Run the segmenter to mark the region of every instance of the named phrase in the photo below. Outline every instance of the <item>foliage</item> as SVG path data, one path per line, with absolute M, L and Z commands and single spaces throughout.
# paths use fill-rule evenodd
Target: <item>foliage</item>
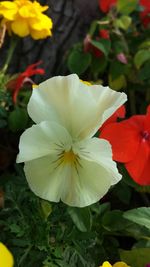
M 150 30 L 148 22 L 145 25 L 143 16 L 144 10 L 149 9 L 149 1 L 126 1 L 122 0 L 114 1 L 104 1 L 99 1 L 101 10 L 105 13 L 101 19 L 92 22 L 90 29 L 83 41 L 71 49 L 68 58 L 68 67 L 71 72 L 74 72 L 81 76 L 82 79 L 87 79 L 95 83 L 99 80 L 102 80 L 105 85 L 109 84 L 110 87 L 115 90 L 123 90 L 128 94 L 130 105 L 130 113 L 135 114 L 138 109 L 138 112 L 144 111 L 147 105 L 150 101 L 149 93 L 150 77 L 149 71 L 150 59 L 150 43 L 149 38 Z M 135 94 L 141 95 L 145 101 L 139 111 L 138 106 L 135 100 Z M 145 12 L 148 17 L 149 11 Z M 88 58 L 89 60 L 83 60 L 83 58 Z

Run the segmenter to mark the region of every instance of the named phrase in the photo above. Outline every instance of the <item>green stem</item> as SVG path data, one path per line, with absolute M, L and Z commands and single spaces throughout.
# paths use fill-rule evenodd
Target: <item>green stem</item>
M 10 46 L 8 51 L 6 61 L 1 71 L 4 75 L 5 74 L 8 68 L 9 64 L 11 60 L 15 49 L 17 44 L 17 38 L 13 38 L 12 36 Z
M 32 245 L 30 245 L 25 251 L 25 252 L 22 256 L 18 264 L 19 267 L 21 266 L 27 256 L 30 251 L 32 247 Z
M 128 94 L 129 94 L 130 109 L 132 115 L 136 114 L 136 104 L 135 91 L 129 88 Z

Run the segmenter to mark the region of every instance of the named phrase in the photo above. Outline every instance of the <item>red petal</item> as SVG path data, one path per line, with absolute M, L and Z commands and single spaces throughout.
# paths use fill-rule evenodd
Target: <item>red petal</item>
M 121 107 L 116 110 L 116 112 L 114 112 L 114 113 L 111 117 L 106 120 L 100 129 L 101 132 L 102 130 L 102 128 L 103 130 L 105 126 L 109 124 L 117 121 L 117 118 L 124 118 L 125 117 L 126 109 L 125 111 L 125 107 L 123 104 Z
M 99 6 L 102 12 L 103 11 L 105 13 L 107 13 L 110 9 L 112 6 L 116 4 L 117 0 L 99 0 Z
M 141 137 L 139 129 L 131 123 L 130 125 L 130 119 L 129 119 L 122 122 L 116 123 L 112 123 L 106 126 L 102 131 L 99 138 L 103 138 L 107 140 L 111 143 L 112 147 L 113 155 L 113 159 L 120 162 L 128 162 L 132 160 L 135 156 L 137 152 L 140 143 Z
M 144 10 L 140 12 L 140 16 L 144 26 L 147 27 L 150 23 L 150 16 L 149 18 L 150 10 L 150 1 L 148 0 L 140 0 L 140 4 L 143 8 Z
M 40 68 L 36 68 L 38 69 L 35 68 L 43 62 L 41 61 L 38 62 L 30 65 L 29 65 L 26 69 L 22 74 L 23 76 L 28 77 L 33 76 L 31 75 L 39 74 L 43 75 L 45 73 L 44 69 Z
M 134 159 L 131 161 L 125 164 L 126 168 L 134 181 L 141 185 L 150 185 L 150 148 L 148 142 L 143 139 L 140 144 L 137 152 Z
M 150 135 L 150 106 L 148 106 L 147 110 L 147 114 L 145 116 L 144 129 L 144 131 L 149 132 Z
M 147 114 L 150 114 L 150 105 L 148 105 L 147 110 Z
M 104 39 L 110 39 L 109 32 L 108 30 L 102 29 L 100 30 L 99 31 L 99 36 Z

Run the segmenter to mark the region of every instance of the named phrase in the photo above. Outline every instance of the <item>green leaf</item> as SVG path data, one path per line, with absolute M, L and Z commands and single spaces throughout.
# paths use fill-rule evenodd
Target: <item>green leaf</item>
M 0 119 L 0 128 L 4 128 L 7 124 L 7 121 L 3 119 Z
M 121 16 L 118 20 L 117 18 L 114 22 L 116 26 L 124 30 L 127 30 L 131 24 L 132 20 L 131 17 L 127 16 L 123 15 L 125 16 Z
M 8 118 L 8 124 L 11 131 L 16 132 L 20 130 L 22 130 L 26 128 L 28 121 L 28 115 L 26 110 L 18 107 L 13 111 L 11 112 Z
M 122 217 L 123 213 L 123 212 L 119 210 L 112 210 L 114 211 L 110 211 L 104 214 L 102 221 L 102 224 L 103 226 L 106 230 L 111 232 L 112 231 L 119 231 L 125 229 L 129 223 L 129 221 Z
M 102 52 L 103 52 L 106 57 L 108 56 L 111 46 L 111 44 L 109 40 L 105 39 L 101 39 L 98 41 L 93 40 L 92 39 L 91 44 Z
M 142 42 L 139 47 L 141 49 L 146 48 L 150 48 L 150 40 L 146 40 Z
M 82 232 L 85 232 L 90 230 L 92 225 L 92 219 L 91 215 L 90 210 L 88 207 L 84 208 L 69 207 L 68 210 L 68 212 L 77 228 Z
M 139 207 L 141 208 L 134 209 L 124 212 L 123 217 L 137 224 L 144 226 L 149 229 L 150 229 L 150 208 L 148 207 Z
M 50 214 L 51 214 L 52 210 L 52 208 L 51 203 L 45 200 L 41 200 L 41 205 L 43 213 L 45 219 L 47 219 Z
M 107 66 L 107 62 L 106 57 L 103 57 L 99 58 L 93 57 L 92 61 L 91 68 L 92 73 L 96 80 L 98 79 L 98 76 L 99 74 L 104 72 Z
M 113 189 L 112 191 L 113 195 L 117 196 L 120 201 L 126 204 L 129 204 L 130 203 L 131 195 L 132 191 L 131 193 L 131 189 L 123 180 L 123 178 Z
M 122 75 L 128 74 L 130 67 L 130 65 L 126 64 L 122 64 L 122 63 L 116 60 L 117 61 L 112 61 L 110 65 L 110 71 L 111 79 L 114 80 L 115 80 Z
M 110 88 L 114 89 L 115 90 L 119 90 L 126 87 L 127 83 L 126 84 L 126 79 L 124 75 L 121 75 L 114 80 L 112 78 L 110 74 L 109 77 L 109 84 Z
M 138 70 L 143 64 L 144 63 L 148 60 L 150 59 L 150 50 L 148 49 L 142 49 L 144 50 L 140 50 L 135 54 L 134 59 L 134 63 Z
M 92 59 L 92 57 L 90 53 L 85 53 L 77 50 L 73 50 L 70 54 L 68 58 L 68 67 L 70 71 L 70 72 L 75 73 L 79 75 L 83 74 L 86 71 L 90 64 Z
M 89 35 L 92 37 L 94 34 L 96 30 L 98 23 L 97 25 L 97 21 L 93 21 L 91 24 L 89 31 Z
M 135 10 L 136 10 L 138 4 L 138 0 L 132 0 L 128 1 L 122 0 L 118 0 L 117 3 L 117 10 L 121 13 L 127 15 L 134 11 Z
M 147 80 L 149 80 L 150 78 L 150 60 L 148 60 L 142 67 L 139 72 L 139 78 L 144 81 Z M 149 87 L 148 90 L 150 90 Z
M 129 265 L 133 267 L 143 267 L 150 262 L 150 248 L 139 248 L 137 249 L 133 249 L 129 251 L 125 250 L 120 250 L 120 254 L 121 260 L 125 262 Z

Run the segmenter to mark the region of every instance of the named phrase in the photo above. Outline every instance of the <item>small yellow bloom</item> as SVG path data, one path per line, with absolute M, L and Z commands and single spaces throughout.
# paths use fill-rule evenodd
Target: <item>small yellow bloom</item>
M 49 8 L 47 7 L 49 6 L 42 6 L 36 1 L 32 2 L 29 0 L 14 0 L 13 2 L 9 1 L 4 1 L 0 2 L 0 14 L 3 18 L 1 23 L 6 25 L 7 29 L 9 33 L 13 33 L 12 32 L 21 37 L 24 37 L 30 35 L 34 39 L 42 39 L 52 35 L 52 20 L 46 15 L 42 13 Z
M 99 267 L 112 267 L 112 265 L 107 261 L 106 261 L 102 264 L 103 265 Z
M 13 257 L 9 250 L 6 248 L 6 246 L 1 243 L 0 244 L 0 266 L 3 267 L 13 267 L 14 263 Z
M 121 261 L 120 262 L 116 262 L 113 266 L 114 267 L 131 267 L 125 263 Z
M 121 261 L 119 262 L 117 262 L 113 265 L 112 265 L 107 261 L 106 261 L 99 267 L 131 267 L 129 266 L 125 263 Z

